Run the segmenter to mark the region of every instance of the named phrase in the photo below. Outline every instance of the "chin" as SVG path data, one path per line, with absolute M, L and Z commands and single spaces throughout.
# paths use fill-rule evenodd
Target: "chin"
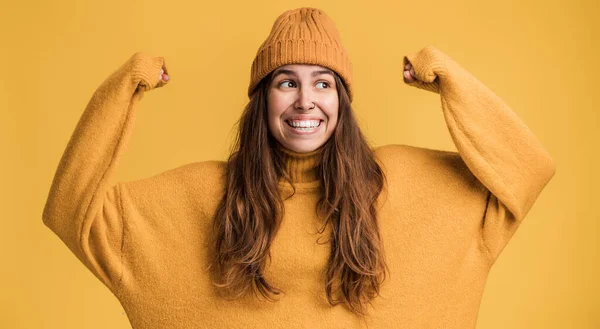
M 303 143 L 301 144 L 295 144 L 288 146 L 289 149 L 296 152 L 301 153 L 306 153 L 314 151 L 322 145 L 324 144 L 320 143 Z

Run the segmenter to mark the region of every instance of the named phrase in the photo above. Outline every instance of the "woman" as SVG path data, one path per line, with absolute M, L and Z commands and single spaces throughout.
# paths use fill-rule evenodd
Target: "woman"
M 299 8 L 281 13 L 258 52 L 251 68 L 248 104 L 240 120 L 237 139 L 228 161 L 206 161 L 187 164 L 144 179 L 111 185 L 109 181 L 132 131 L 137 105 L 145 92 L 166 85 L 170 78 L 163 58 L 137 52 L 96 90 L 77 126 L 58 167 L 43 214 L 44 223 L 54 231 L 76 255 L 120 300 L 134 328 L 474 328 L 481 296 L 489 270 L 555 172 L 555 163 L 528 128 L 501 99 L 439 49 L 431 45 L 404 57 L 404 82 L 439 94 L 446 123 L 458 153 L 396 144 L 370 148 L 352 114 L 352 67 L 334 23 L 323 11 L 313 8 Z

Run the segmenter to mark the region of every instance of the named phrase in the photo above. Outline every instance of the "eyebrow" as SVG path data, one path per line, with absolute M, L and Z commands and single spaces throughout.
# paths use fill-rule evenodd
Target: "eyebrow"
M 275 79 L 278 75 L 283 74 L 287 74 L 293 76 L 297 76 L 296 72 L 288 69 L 281 69 L 274 73 L 272 79 Z M 314 77 L 322 74 L 328 74 L 332 76 L 333 76 L 333 72 L 330 70 L 316 70 L 318 71 L 313 71 L 311 75 Z

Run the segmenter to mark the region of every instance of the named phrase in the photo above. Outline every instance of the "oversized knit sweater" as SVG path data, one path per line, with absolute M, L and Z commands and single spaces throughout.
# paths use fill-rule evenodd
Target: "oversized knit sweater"
M 271 247 L 271 260 L 263 272 L 268 282 L 285 292 L 274 302 L 249 296 L 234 300 L 219 298 L 208 274 L 209 251 L 214 247 L 209 241 L 214 214 L 225 188 L 225 161 L 202 161 L 186 164 L 143 179 L 113 183 L 111 179 L 132 133 L 139 103 L 145 92 L 164 85 L 158 76 L 165 59 L 137 52 L 102 83 L 90 99 L 71 137 L 58 166 L 43 213 L 43 221 L 77 257 L 120 301 L 133 328 L 397 328 L 474 328 L 488 272 L 523 220 L 545 186 L 555 173 L 555 163 L 529 129 L 499 97 L 453 60 L 433 45 L 404 57 L 404 64 L 411 62 L 420 81 L 405 83 L 440 95 L 444 118 L 458 153 L 399 144 L 374 147 L 373 152 L 388 179 L 379 198 L 378 219 L 390 276 L 382 283 L 379 297 L 373 299 L 365 318 L 356 317 L 344 304 L 330 306 L 326 300 L 324 274 L 329 254 L 329 245 L 316 232 L 324 223 L 314 212 L 322 184 L 315 170 L 320 150 L 299 154 L 279 147 L 286 153 L 287 168 L 297 188 L 296 194 L 285 201 L 285 215 Z M 282 180 L 279 184 L 280 192 L 291 191 L 290 184 Z

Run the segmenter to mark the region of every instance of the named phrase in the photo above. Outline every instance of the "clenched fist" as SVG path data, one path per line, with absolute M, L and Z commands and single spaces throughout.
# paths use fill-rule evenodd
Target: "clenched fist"
M 159 80 L 168 81 L 169 81 L 170 78 L 169 78 L 168 74 L 165 73 L 164 69 L 161 69 L 160 72 L 159 76 Z
M 414 69 L 411 64 L 412 63 L 407 63 L 404 68 L 404 76 L 408 82 L 411 82 L 416 81 L 416 75 Z

